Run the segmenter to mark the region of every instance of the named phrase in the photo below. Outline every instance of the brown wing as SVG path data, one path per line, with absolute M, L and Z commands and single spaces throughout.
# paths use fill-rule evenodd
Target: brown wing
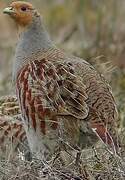
M 118 150 L 117 123 L 118 115 L 116 105 L 114 98 L 112 94 L 111 88 L 104 78 L 103 75 L 99 74 L 90 64 L 83 60 L 75 57 L 64 57 L 64 64 L 69 64 L 70 68 L 70 69 L 74 68 L 74 71 L 77 77 L 81 77 L 81 81 L 82 81 L 86 88 L 82 91 L 87 94 L 87 98 L 85 101 L 88 107 L 89 111 L 88 115 L 85 119 L 91 126 L 91 127 L 97 135 L 97 136 L 101 138 L 104 143 L 108 144 L 112 147 L 114 151 Z
M 90 122 L 92 128 L 96 129 L 96 131 L 95 131 L 97 134 L 103 141 L 104 142 L 113 146 L 113 144 L 115 144 L 117 149 L 117 131 L 116 133 L 117 127 L 117 123 L 118 115 L 114 98 L 112 94 L 110 86 L 108 84 L 102 75 L 101 75 L 89 64 L 80 59 L 76 58 L 73 58 L 76 60 L 72 62 L 75 64 L 75 68 L 78 75 L 80 75 L 83 81 L 86 86 L 86 92 L 88 96 L 86 102 L 89 108 L 89 112 L 88 116 L 86 120 Z M 114 139 L 114 143 L 113 141 Z
M 17 84 L 19 92 L 19 98 L 23 115 L 25 120 L 26 118 L 28 122 L 31 120 L 29 124 L 32 124 L 32 126 L 35 130 L 40 127 L 43 134 L 46 134 L 46 130 L 47 118 L 50 123 L 52 128 L 57 128 L 58 124 L 57 120 L 57 116 L 72 116 L 78 119 L 83 119 L 87 117 L 88 113 L 88 107 L 85 101 L 87 98 L 85 91 L 85 86 L 78 77 L 76 77 L 73 71 L 70 66 L 58 63 L 54 64 L 48 61 L 48 60 L 44 58 L 42 59 L 31 62 L 21 70 L 18 76 L 17 80 Z

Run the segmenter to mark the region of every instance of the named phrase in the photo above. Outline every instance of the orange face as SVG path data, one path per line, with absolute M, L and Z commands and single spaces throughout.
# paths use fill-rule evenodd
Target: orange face
M 9 7 L 5 8 L 3 12 L 6 14 L 10 15 L 16 22 L 17 23 L 21 26 L 25 26 L 30 24 L 32 21 L 33 14 L 34 10 L 33 12 L 34 9 L 32 5 L 30 3 L 21 1 L 16 1 L 18 2 L 13 2 Z

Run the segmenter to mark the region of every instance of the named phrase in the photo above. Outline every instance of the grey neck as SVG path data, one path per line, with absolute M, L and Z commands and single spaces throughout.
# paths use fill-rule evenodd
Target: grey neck
M 40 51 L 44 51 L 50 48 L 55 47 L 51 40 L 50 39 L 48 34 L 44 27 L 44 26 L 41 21 L 41 17 L 36 17 L 33 22 L 26 30 L 27 31 L 22 32 L 20 35 L 19 41 L 17 45 L 15 56 L 14 64 L 13 69 L 13 77 L 15 80 L 15 76 L 16 78 L 18 72 L 21 68 L 23 66 L 27 63 L 26 58 L 31 56 L 33 54 L 40 50 Z

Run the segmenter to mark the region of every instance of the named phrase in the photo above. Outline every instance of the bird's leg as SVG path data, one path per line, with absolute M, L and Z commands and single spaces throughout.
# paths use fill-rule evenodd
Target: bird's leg
M 77 152 L 76 156 L 75 165 L 79 165 L 81 161 L 81 151 L 80 151 L 78 152 Z
M 56 149 L 53 156 L 51 160 L 47 162 L 52 166 L 54 166 L 54 165 L 56 161 L 57 160 L 61 161 L 62 164 L 61 157 L 60 158 L 61 154 L 60 156 L 61 151 L 59 147 L 58 149 Z
M 94 146 L 92 146 L 92 149 L 94 153 L 94 156 L 98 162 L 100 162 L 100 158 L 99 158 L 96 150 Z
M 78 169 L 79 173 L 82 175 L 83 179 L 88 180 L 89 179 L 89 175 L 86 169 L 86 167 L 83 163 L 81 159 L 81 151 L 79 151 L 78 153 L 77 151 L 76 158 L 75 165 Z
M 57 152 L 55 156 L 54 156 L 52 161 L 52 165 L 54 165 L 55 161 L 60 157 L 60 152 L 61 151 Z

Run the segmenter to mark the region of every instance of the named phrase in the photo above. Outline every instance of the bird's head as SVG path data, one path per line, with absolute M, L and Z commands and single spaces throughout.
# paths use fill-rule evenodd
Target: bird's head
M 40 16 L 36 9 L 32 6 L 33 5 L 27 2 L 21 1 L 15 1 L 17 2 L 12 2 L 8 7 L 3 10 L 3 13 L 7 14 L 12 18 L 13 18 L 18 25 L 23 27 L 27 26 L 32 23 L 35 18 Z

